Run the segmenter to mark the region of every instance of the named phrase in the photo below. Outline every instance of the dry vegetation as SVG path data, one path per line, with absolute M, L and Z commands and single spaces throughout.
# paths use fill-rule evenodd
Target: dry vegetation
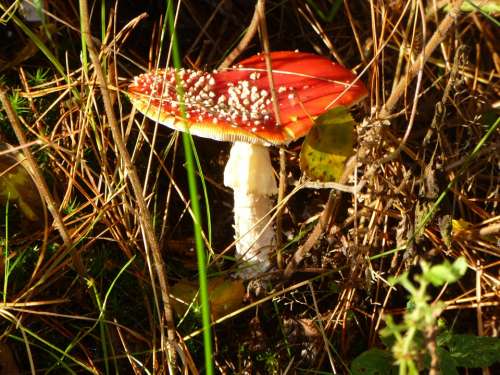
M 391 348 L 379 335 L 389 314 L 400 322 L 407 306 L 407 290 L 389 285 L 389 276 L 421 273 L 420 260 L 436 264 L 465 257 L 468 272 L 457 282 L 427 289 L 432 301 L 444 302 L 440 324 L 426 326 L 419 351 L 412 353 L 417 364 L 432 371 L 419 354 L 426 352 L 435 361 L 438 330 L 496 338 L 499 329 L 500 209 L 498 106 L 500 63 L 496 13 L 459 12 L 460 0 L 445 9 L 445 1 L 403 1 L 267 0 L 266 9 L 267 32 L 257 32 L 240 52 L 239 59 L 261 51 L 266 42 L 273 51 L 298 49 L 328 56 L 355 71 L 368 86 L 371 95 L 351 113 L 358 120 L 356 158 L 348 163 L 343 185 L 356 186 L 349 194 L 325 188 L 294 188 L 300 176 L 298 157 L 301 141 L 291 144 L 286 151 L 287 204 L 282 214 L 283 268 L 248 290 L 244 308 L 213 326 L 215 370 L 224 373 L 347 373 L 354 358 L 371 348 Z M 177 134 L 135 113 L 122 91 L 132 76 L 156 66 L 166 66 L 169 56 L 168 34 L 162 35 L 165 1 L 89 1 L 93 42 L 107 82 L 107 93 L 90 54 L 83 53 L 78 1 L 45 1 L 45 23 L 30 23 L 23 19 L 17 2 L 0 1 L 0 65 L 2 106 L 0 112 L 0 161 L 2 190 L 8 185 L 19 195 L 1 193 L 1 264 L 2 286 L 0 362 L 3 373 L 167 373 L 167 347 L 175 341 L 178 368 L 185 373 L 203 372 L 203 355 L 199 321 L 196 311 L 174 321 L 168 313 L 166 287 L 182 280 L 196 280 L 196 263 L 182 144 Z M 244 0 L 183 0 L 176 26 L 184 67 L 216 69 L 249 30 L 255 3 Z M 210 231 L 204 214 L 204 234 L 212 261 L 208 273 L 229 275 L 235 267 L 232 261 L 232 193 L 222 186 L 222 170 L 229 146 L 199 138 L 195 142 L 209 198 L 199 200 L 212 217 Z M 17 169 L 18 185 L 4 180 Z M 279 171 L 278 150 L 272 153 Z M 138 197 L 141 189 L 147 211 Z M 121 146 L 116 134 L 126 142 Z

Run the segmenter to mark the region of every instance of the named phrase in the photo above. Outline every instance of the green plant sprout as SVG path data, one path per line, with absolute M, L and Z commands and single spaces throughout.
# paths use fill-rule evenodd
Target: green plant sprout
M 392 346 L 392 353 L 399 367 L 399 374 L 418 374 L 418 363 L 423 354 L 422 337 L 432 341 L 432 333 L 436 332 L 438 318 L 444 309 L 444 303 L 440 301 L 429 303 L 431 298 L 427 290 L 430 285 L 439 286 L 456 281 L 466 273 L 467 265 L 465 258 L 459 258 L 451 265 L 447 260 L 442 264 L 431 266 L 425 261 L 421 261 L 422 274 L 415 276 L 415 283 L 411 282 L 407 272 L 398 277 L 392 277 L 388 280 L 393 284 L 398 284 L 404 287 L 410 294 L 408 309 L 404 316 L 403 322 L 399 324 L 395 323 L 391 315 L 385 317 L 387 327 L 380 331 L 383 337 L 393 337 L 395 340 Z
M 8 97 L 14 110 L 17 115 L 22 115 L 28 113 L 29 108 L 28 107 L 27 99 L 21 96 L 20 96 L 18 91 L 14 91 L 14 93 Z
M 37 68 L 34 73 L 28 73 L 28 80 L 29 84 L 33 86 L 37 86 L 42 84 L 46 82 L 48 80 L 48 76 L 50 72 L 50 70 L 49 69 L 41 68 Z
M 407 272 L 398 277 L 392 277 L 388 280 L 394 285 L 398 284 L 404 287 L 410 294 L 407 310 L 401 323 L 396 323 L 391 315 L 385 316 L 386 327 L 380 331 L 382 340 L 391 350 L 372 349 L 363 353 L 353 360 L 351 367 L 352 374 L 386 374 L 415 375 L 427 369 L 431 373 L 438 373 L 454 375 L 458 374 L 457 367 L 474 368 L 488 367 L 496 362 L 500 362 L 500 342 L 499 338 L 455 334 L 448 330 L 443 330 L 443 323 L 439 318 L 445 307 L 444 302 L 438 301 L 430 303 L 431 297 L 428 292 L 429 286 L 439 287 L 459 280 L 465 273 L 467 269 L 467 262 L 462 256 L 451 263 L 447 261 L 441 264 L 431 266 L 427 262 L 421 261 L 422 274 L 414 276 L 414 281 L 411 281 Z

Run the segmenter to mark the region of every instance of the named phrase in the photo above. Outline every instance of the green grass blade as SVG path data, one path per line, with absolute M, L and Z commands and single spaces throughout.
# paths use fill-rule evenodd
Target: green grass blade
M 103 359 L 105 370 L 105 375 L 109 375 L 109 366 L 107 345 L 108 343 L 108 337 L 106 334 L 105 323 L 103 322 L 104 312 L 103 306 L 100 299 L 98 291 L 95 284 L 95 281 L 92 279 L 87 281 L 88 284 L 90 284 L 94 295 L 96 305 L 100 311 L 100 318 L 98 319 L 99 325 L 99 331 L 101 344 L 101 348 L 103 355 Z
M 197 151 L 194 142 L 193 137 L 189 135 L 190 144 L 191 142 L 191 147 L 199 176 L 200 176 L 200 180 L 202 188 L 206 210 L 207 229 L 208 237 L 208 242 L 211 247 L 212 241 L 211 216 L 207 189 L 206 184 Z
M 94 369 L 90 367 L 86 364 L 75 357 L 68 353 L 68 351 L 60 348 L 46 339 L 45 339 L 30 329 L 21 324 L 15 317 L 13 314 L 6 310 L 0 308 L 0 315 L 3 319 L 7 320 L 16 325 L 17 329 L 21 330 L 22 332 L 27 334 L 45 346 L 45 350 L 49 348 L 56 353 L 58 353 L 61 357 L 54 356 L 57 363 L 56 365 L 59 369 L 62 366 L 66 367 L 67 366 L 63 361 L 69 359 L 74 363 L 90 373 L 95 373 Z M 24 339 L 18 338 L 19 341 L 24 341 Z M 10 337 L 15 338 L 17 337 L 11 335 Z
M 191 133 L 183 133 L 182 136 L 185 155 L 191 205 L 194 216 L 194 232 L 197 257 L 200 291 L 200 300 L 202 315 L 203 336 L 206 374 L 211 375 L 214 373 L 214 369 L 212 355 L 212 343 L 210 321 L 210 308 L 208 294 L 207 269 L 207 264 L 201 230 L 201 217 L 197 189 L 197 183 L 194 162 L 194 156 Z M 174 13 L 174 2 L 171 0 L 167 0 L 167 16 L 171 38 L 173 63 L 175 68 L 181 68 L 181 60 L 175 32 Z M 177 85 L 178 94 L 181 98 L 180 102 L 181 113 L 184 114 L 183 99 L 183 89 L 182 84 L 178 80 Z
M 88 55 L 86 41 L 85 37 L 83 34 L 83 20 L 81 16 L 80 19 L 80 24 L 81 44 L 81 53 L 82 51 L 81 60 L 83 72 L 85 73 L 85 76 L 88 76 Z M 81 7 L 80 9 L 80 15 L 82 12 Z M 81 6 L 81 1 L 80 3 L 80 8 Z
M 206 221 L 208 242 L 211 247 L 212 241 L 212 226 L 211 221 L 210 206 L 209 202 L 207 189 L 204 176 L 199 159 L 192 137 L 190 137 L 191 141 L 191 147 L 194 157 L 195 163 L 196 161 L 197 173 L 199 174 L 202 187 L 203 196 L 206 209 Z M 163 52 L 163 48 L 165 41 L 166 29 L 168 22 L 168 17 L 165 17 L 165 20 L 162 26 L 162 29 L 160 37 L 160 45 L 158 51 L 158 55 L 156 64 L 156 68 L 158 68 L 161 60 L 161 56 Z M 177 68 L 181 67 L 181 62 L 179 61 Z
M 106 35 L 106 5 L 104 0 L 101 0 L 101 10 L 100 8 L 101 14 L 101 42 L 104 43 Z
M 491 15 L 490 13 L 498 12 L 500 8 L 500 4 L 494 1 L 487 2 L 481 6 L 479 6 L 472 1 L 466 0 L 465 4 L 462 5 L 462 11 L 464 7 L 469 12 L 469 7 L 473 10 L 475 10 L 479 12 L 497 27 L 500 27 L 500 22 Z

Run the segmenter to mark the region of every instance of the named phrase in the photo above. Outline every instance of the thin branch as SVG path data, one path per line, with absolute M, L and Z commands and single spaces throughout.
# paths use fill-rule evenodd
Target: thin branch
M 235 47 L 220 65 L 218 69 L 223 69 L 228 68 L 241 53 L 248 45 L 256 33 L 259 25 L 260 20 L 260 16 L 259 7 L 260 0 L 259 0 L 256 5 L 252 19 L 245 34 L 239 43 L 237 47 Z
M 335 189 L 331 189 L 326 205 L 321 214 L 318 222 L 303 245 L 295 252 L 293 257 L 287 266 L 284 273 L 284 278 L 290 278 L 293 274 L 298 266 L 321 237 L 326 229 L 331 225 L 331 221 L 336 208 L 340 202 L 342 195 L 341 190 L 336 194 Z M 346 184 L 351 174 L 351 171 L 347 166 L 339 180 L 339 184 Z M 356 157 L 351 157 L 347 163 L 347 165 L 356 165 Z M 357 216 L 356 214 L 352 219 L 356 220 Z M 358 192 L 356 189 L 354 193 Z
M 171 373 L 174 373 L 176 354 L 175 346 L 176 340 L 176 335 L 168 284 L 166 276 L 164 263 L 161 254 L 159 246 L 152 223 L 151 216 L 145 201 L 140 181 L 126 146 L 112 106 L 111 100 L 105 77 L 100 64 L 99 56 L 95 48 L 90 31 L 89 17 L 87 0 L 80 0 L 80 7 L 82 22 L 82 32 L 87 44 L 90 57 L 93 63 L 98 83 L 102 94 L 102 98 L 106 114 L 119 154 L 123 161 L 126 173 L 129 177 L 132 186 L 139 210 L 139 218 L 145 239 L 147 243 L 145 247 L 147 253 L 149 244 L 153 257 L 155 270 L 159 281 L 164 311 L 164 318 L 167 325 L 167 342 L 165 346 L 163 341 L 162 342 L 162 348 L 167 350 L 168 360 L 168 365 Z
M 265 14 L 265 0 L 258 0 L 256 9 L 258 10 L 259 17 L 259 23 L 262 39 L 262 43 L 266 65 L 266 69 L 269 82 L 269 87 L 272 99 L 273 109 L 278 126 L 281 124 L 281 116 L 272 71 L 272 60 L 270 54 L 270 49 L 268 32 Z M 283 207 L 282 203 L 285 195 L 286 185 L 286 162 L 285 153 L 283 147 L 280 147 L 279 154 L 280 167 L 279 174 L 279 182 L 276 218 L 276 260 L 278 269 L 283 270 L 283 262 L 281 250 L 282 243 L 282 239 L 281 235 L 282 231 L 282 219 Z
M 454 1 L 453 7 L 449 11 L 434 33 L 422 52 L 408 70 L 406 76 L 401 79 L 386 102 L 379 115 L 380 118 L 388 117 L 394 109 L 399 100 L 403 95 L 408 85 L 415 77 L 419 72 L 421 68 L 427 61 L 431 55 L 438 46 L 445 38 L 450 28 L 455 22 L 457 18 L 461 13 L 460 8 L 464 0 Z

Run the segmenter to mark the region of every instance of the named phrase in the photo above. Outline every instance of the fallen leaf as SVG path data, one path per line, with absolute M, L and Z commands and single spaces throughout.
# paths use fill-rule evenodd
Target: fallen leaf
M 333 182 L 338 181 L 343 173 L 346 159 L 353 154 L 353 132 L 355 123 L 350 114 L 345 107 L 339 106 L 318 117 L 303 143 L 300 155 L 300 167 L 303 173 L 311 180 L 323 182 Z
M 456 237 L 459 236 L 464 235 L 472 228 L 472 224 L 469 222 L 463 219 L 453 219 L 452 222 L 452 235 Z
M 209 279 L 208 284 L 209 299 L 211 307 L 211 314 L 215 320 L 225 315 L 238 309 L 243 306 L 243 300 L 245 293 L 245 289 L 242 280 L 234 280 L 225 278 L 221 276 Z M 174 297 L 173 304 L 174 309 L 178 315 L 184 315 L 198 292 L 198 285 L 187 281 L 180 281 L 171 288 L 171 292 Z M 198 310 L 198 299 L 194 304 L 195 311 Z

